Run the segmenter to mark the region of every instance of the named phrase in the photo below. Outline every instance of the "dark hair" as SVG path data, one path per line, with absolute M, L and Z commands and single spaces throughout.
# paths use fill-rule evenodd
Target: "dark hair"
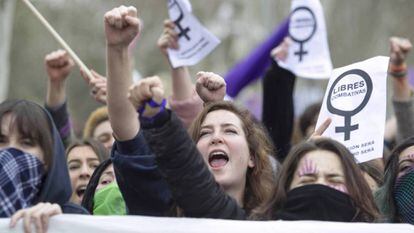
M 335 153 L 339 158 L 343 167 L 345 179 L 345 185 L 353 203 L 359 212 L 360 217 L 369 221 L 375 221 L 378 217 L 378 211 L 374 201 L 372 193 L 368 185 L 364 179 L 361 172 L 358 167 L 351 152 L 344 146 L 340 143 L 331 139 L 325 138 L 321 138 L 310 141 L 306 141 L 299 144 L 293 148 L 286 158 L 279 173 L 279 179 L 276 186 L 275 196 L 268 208 L 268 215 L 282 208 L 287 198 L 287 193 L 293 179 L 294 174 L 301 159 L 309 152 L 319 150 L 326 150 Z
M 100 177 L 101 177 L 103 173 L 112 163 L 111 159 L 106 159 L 108 160 L 103 161 L 95 170 L 92 175 L 86 188 L 83 199 L 81 205 L 83 207 L 89 211 L 89 213 L 93 214 L 94 200 L 94 196 L 96 189 L 99 184 Z
M 109 158 L 109 154 L 107 149 L 99 142 L 91 138 L 84 138 L 86 139 L 78 140 L 77 140 L 73 142 L 67 147 L 66 152 L 66 157 L 67 157 L 71 150 L 75 148 L 76 147 L 84 146 L 88 146 L 94 151 L 97 156 L 100 163 Z
M 367 173 L 376 183 L 378 187 L 382 186 L 384 181 L 384 173 L 380 166 L 376 163 L 376 160 L 371 160 L 366 162 L 360 163 L 358 165 L 362 171 Z
M 192 140 L 197 143 L 200 137 L 201 126 L 208 114 L 213 111 L 222 110 L 228 111 L 233 113 L 240 119 L 245 134 L 249 149 L 249 152 L 253 159 L 255 166 L 249 169 L 247 173 L 244 200 L 243 199 L 244 208 L 249 215 L 251 219 L 261 218 L 265 205 L 271 198 L 273 194 L 274 178 L 269 156 L 273 154 L 273 147 L 269 138 L 265 131 L 263 126 L 255 121 L 254 117 L 248 110 L 239 108 L 231 102 L 227 101 L 220 101 L 208 104 L 193 122 L 189 130 Z
M 306 137 L 307 130 L 310 126 L 315 125 L 316 125 L 317 118 L 320 111 L 321 105 L 322 104 L 321 102 L 317 102 L 308 106 L 304 111 L 299 118 L 299 126 L 302 137 Z
M 26 137 L 32 140 L 43 150 L 45 167 L 49 167 L 52 163 L 53 159 L 53 151 L 54 145 L 51 121 L 44 109 L 37 104 L 26 100 L 7 100 L 0 104 L 0 123 L 2 122 L 3 118 L 6 114 L 11 114 L 13 117 L 13 127 L 17 127 L 18 132 L 21 136 Z M 3 134 L 0 126 L 0 134 Z
M 386 162 L 384 178 L 384 185 L 377 191 L 375 195 L 376 201 L 378 205 L 381 212 L 388 221 L 395 222 L 401 222 L 395 202 L 394 195 L 394 188 L 396 180 L 399 170 L 399 157 L 402 152 L 409 147 L 414 146 L 414 137 L 410 137 L 405 140 L 399 144 L 392 150 L 389 158 Z

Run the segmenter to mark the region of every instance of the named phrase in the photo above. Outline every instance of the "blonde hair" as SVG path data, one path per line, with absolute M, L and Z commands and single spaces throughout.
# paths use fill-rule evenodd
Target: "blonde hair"
M 85 125 L 83 132 L 83 138 L 93 138 L 93 134 L 96 127 L 101 123 L 107 120 L 109 120 L 108 110 L 106 106 L 105 106 L 98 108 L 90 114 Z

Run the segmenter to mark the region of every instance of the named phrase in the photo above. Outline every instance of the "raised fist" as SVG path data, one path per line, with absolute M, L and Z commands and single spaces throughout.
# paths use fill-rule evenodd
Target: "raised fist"
M 390 40 L 390 62 L 394 65 L 399 65 L 406 61 L 407 55 L 410 51 L 412 47 L 411 43 L 408 39 L 404 38 L 395 37 L 391 37 Z
M 161 79 L 157 76 L 153 76 L 141 80 L 136 84 L 132 85 L 129 90 L 128 97 L 129 100 L 135 109 L 141 109 L 144 105 L 145 109 L 143 113 L 143 117 L 151 117 L 159 112 L 160 107 L 148 107 L 146 103 L 152 100 L 158 104 L 161 104 L 164 99 L 164 90 L 163 85 Z
M 57 50 L 46 55 L 44 61 L 45 59 L 45 67 L 49 78 L 51 82 L 62 82 L 66 79 L 74 65 L 73 61 L 65 50 Z
M 196 90 L 201 99 L 206 103 L 208 102 L 212 102 L 216 101 L 223 100 L 226 93 L 226 84 L 224 79 L 220 76 L 214 73 L 210 72 L 198 72 L 196 76 L 197 77 L 196 86 Z
M 131 6 L 127 7 L 122 5 L 122 6 L 113 9 L 105 14 L 104 18 L 106 39 L 108 46 L 121 47 L 126 47 L 130 44 L 140 31 L 140 21 L 137 16 L 137 12 L 136 8 Z

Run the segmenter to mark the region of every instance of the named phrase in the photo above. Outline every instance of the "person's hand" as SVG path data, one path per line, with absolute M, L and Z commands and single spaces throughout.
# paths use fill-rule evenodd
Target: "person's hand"
M 47 232 L 49 220 L 54 215 L 62 214 L 62 209 L 58 204 L 44 203 L 39 203 L 32 207 L 19 210 L 11 217 L 10 224 L 10 228 L 14 228 L 19 219 L 23 219 L 23 225 L 25 233 L 31 233 L 31 224 L 34 224 L 37 233 L 42 233 Z
M 164 28 L 163 32 L 159 38 L 157 42 L 157 45 L 161 52 L 166 56 L 167 56 L 167 50 L 168 48 L 173 49 L 177 49 L 179 48 L 178 41 L 178 33 L 174 30 L 175 26 L 174 22 L 168 19 L 164 21 Z
M 127 48 L 128 46 L 138 34 L 140 30 L 140 22 L 137 16 L 137 12 L 136 8 L 131 6 L 127 7 L 122 5 L 122 6 L 113 9 L 105 14 L 104 18 L 105 30 L 107 45 L 111 47 L 123 48 Z
M 49 79 L 50 82 L 55 83 L 60 83 L 64 82 L 71 71 L 74 65 L 74 61 L 70 58 L 69 54 L 64 50 L 56 50 L 46 55 L 44 61 L 45 66 Z
M 308 140 L 314 140 L 319 138 L 323 138 L 323 136 L 322 135 L 329 126 L 331 124 L 332 120 L 331 118 L 327 118 L 315 131 L 309 138 Z
M 408 54 L 412 48 L 412 44 L 411 43 L 408 39 L 404 38 L 396 37 L 391 37 L 390 40 L 390 63 L 397 66 L 402 64 L 404 63 L 406 59 Z
M 163 85 L 161 79 L 157 76 L 153 76 L 141 80 L 136 84 L 132 85 L 129 90 L 128 97 L 129 100 L 135 109 L 139 109 L 143 107 L 148 101 L 152 100 L 160 104 L 164 99 L 164 90 Z M 150 118 L 158 113 L 161 107 L 146 107 L 144 112 L 142 116 Z
M 107 103 L 107 81 L 106 77 L 103 76 L 93 70 L 91 70 L 91 72 L 94 77 L 94 79 L 90 80 L 89 78 L 83 70 L 81 70 L 81 74 L 84 79 L 88 84 L 90 89 L 90 95 L 98 102 L 106 105 Z
M 290 46 L 292 42 L 290 38 L 289 37 L 285 37 L 282 43 L 281 42 L 278 46 L 271 50 L 271 54 L 270 52 L 271 57 L 277 61 L 285 61 L 288 55 L 289 51 L 289 46 Z
M 198 72 L 196 76 L 197 77 L 196 86 L 196 90 L 201 99 L 206 103 L 211 102 L 222 100 L 223 100 L 226 93 L 226 84 L 224 79 L 220 76 L 214 73 L 210 72 Z

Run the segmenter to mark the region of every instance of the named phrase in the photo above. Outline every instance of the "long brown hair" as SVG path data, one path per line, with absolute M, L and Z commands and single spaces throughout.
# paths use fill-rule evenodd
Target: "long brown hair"
M 326 138 L 322 138 L 304 142 L 294 147 L 286 158 L 279 173 L 279 179 L 277 182 L 275 194 L 274 198 L 268 206 L 268 214 L 271 215 L 276 211 L 282 208 L 287 198 L 287 193 L 292 182 L 294 174 L 301 159 L 309 152 L 319 150 L 326 150 L 335 153 L 339 158 L 343 167 L 345 179 L 345 185 L 352 202 L 359 212 L 358 215 L 368 221 L 373 221 L 379 218 L 379 213 L 374 201 L 372 193 L 361 172 L 353 158 L 353 156 L 349 150 L 340 143 L 334 140 Z
M 219 101 L 207 105 L 194 121 L 189 130 L 190 135 L 194 142 L 198 142 L 200 136 L 201 126 L 208 114 L 213 111 L 222 110 L 228 111 L 233 113 L 241 120 L 247 143 L 249 148 L 249 152 L 253 159 L 255 166 L 249 169 L 247 173 L 244 200 L 244 208 L 251 219 L 258 219 L 262 218 L 262 213 L 266 203 L 270 200 L 273 195 L 274 178 L 271 165 L 269 158 L 274 152 L 271 142 L 262 125 L 259 124 L 248 110 L 242 109 L 227 101 Z

